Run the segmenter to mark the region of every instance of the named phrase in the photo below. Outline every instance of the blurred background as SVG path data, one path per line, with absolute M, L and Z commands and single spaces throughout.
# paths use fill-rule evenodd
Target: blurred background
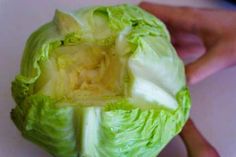
M 10 111 L 15 105 L 10 92 L 10 84 L 19 70 L 20 60 L 24 46 L 26 40 L 31 33 L 33 31 L 41 25 L 52 19 L 55 9 L 72 10 L 91 5 L 109 5 L 123 3 L 139 4 L 140 0 L 57 0 L 42 0 L 38 1 L 26 0 L 0 0 L 0 157 L 51 157 L 45 151 L 26 140 L 22 138 L 19 132 L 10 119 Z M 220 72 L 195 85 L 190 87 L 192 98 L 192 105 L 191 116 L 200 130 L 209 141 L 214 145 L 221 155 L 223 157 L 236 157 L 236 125 L 235 121 L 236 117 L 235 113 L 236 109 L 236 67 L 233 67 Z M 233 1 L 213 0 L 152 0 L 152 2 L 182 6 L 188 6 L 214 8 L 236 9 L 236 6 Z M 173 139 L 160 155 L 160 157 L 186 157 L 186 152 L 183 144 L 178 136 L 174 139 Z

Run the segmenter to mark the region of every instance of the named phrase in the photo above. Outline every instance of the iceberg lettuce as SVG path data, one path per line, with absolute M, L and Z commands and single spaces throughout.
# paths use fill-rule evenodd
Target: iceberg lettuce
M 17 105 L 11 112 L 12 119 L 24 137 L 41 146 L 54 156 L 59 157 L 150 157 L 156 156 L 174 136 L 179 133 L 188 118 L 191 103 L 189 91 L 185 83 L 184 65 L 177 55 L 175 50 L 171 44 L 169 34 L 165 26 L 160 20 L 135 6 L 129 5 L 119 5 L 115 6 L 102 6 L 85 8 L 72 12 L 64 12 L 57 9 L 52 21 L 42 26 L 30 36 L 26 44 L 22 59 L 20 72 L 12 83 L 12 94 Z

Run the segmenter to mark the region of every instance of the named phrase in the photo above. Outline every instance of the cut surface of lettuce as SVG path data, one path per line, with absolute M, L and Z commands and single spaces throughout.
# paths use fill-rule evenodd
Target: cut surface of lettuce
M 57 10 L 52 21 L 44 25 L 34 32 L 27 41 L 22 59 L 20 72 L 12 83 L 12 94 L 17 104 L 11 113 L 12 119 L 24 137 L 39 145 L 54 156 L 59 157 L 135 157 L 150 157 L 158 155 L 168 142 L 181 131 L 188 117 L 191 104 L 189 91 L 186 86 L 184 70 L 184 66 L 171 44 L 169 34 L 164 24 L 158 19 L 137 7 L 130 5 L 118 5 L 116 6 L 104 6 L 85 8 L 70 13 Z

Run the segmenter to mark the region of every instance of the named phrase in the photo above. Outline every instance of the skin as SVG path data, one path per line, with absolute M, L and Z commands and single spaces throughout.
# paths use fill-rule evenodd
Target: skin
M 189 119 L 185 125 L 183 129 L 180 134 L 180 136 L 184 143 L 186 147 L 188 155 L 188 157 L 220 157 L 219 153 L 217 151 L 204 137 L 199 131 L 191 119 Z
M 151 13 L 163 21 L 167 26 L 170 32 L 172 38 L 172 42 L 181 58 L 185 59 L 187 58 L 191 58 L 192 62 L 185 67 L 188 84 L 194 84 L 223 69 L 232 66 L 236 64 L 236 12 L 216 9 L 202 9 L 186 7 L 177 7 L 145 2 L 141 2 L 140 7 Z M 218 157 L 220 156 L 216 150 L 203 136 L 198 130 L 190 118 L 180 134 L 180 135 L 186 147 L 189 157 Z

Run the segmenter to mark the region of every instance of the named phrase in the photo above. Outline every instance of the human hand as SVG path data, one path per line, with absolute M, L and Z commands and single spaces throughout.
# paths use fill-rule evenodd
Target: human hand
M 191 119 L 189 119 L 186 123 L 183 129 L 180 134 L 181 137 L 187 149 L 188 157 L 220 157 L 220 156 L 217 151 L 203 136 L 199 131 Z
M 172 37 L 172 41 L 180 57 L 185 58 L 186 56 L 195 57 L 202 55 L 190 64 L 186 65 L 186 74 L 188 83 L 191 84 L 197 83 L 212 74 L 227 67 L 234 65 L 236 62 L 236 12 L 216 9 L 202 9 L 183 7 L 177 7 L 144 2 L 140 4 L 140 7 L 146 10 L 159 18 L 164 21 L 168 28 Z

